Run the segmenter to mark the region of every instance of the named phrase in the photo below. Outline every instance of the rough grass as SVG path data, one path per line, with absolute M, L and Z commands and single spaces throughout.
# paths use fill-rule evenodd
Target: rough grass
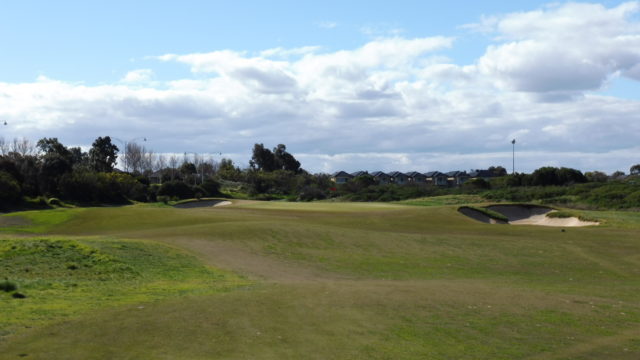
M 137 206 L 87 209 L 47 228 L 47 239 L 81 243 L 124 264 L 133 267 L 129 282 L 146 273 L 164 279 L 176 276 L 180 267 L 160 262 L 156 267 L 136 265 L 146 255 L 138 249 L 112 249 L 107 245 L 131 239 L 131 243 L 176 251 L 179 247 L 195 253 L 201 261 L 256 278 L 258 285 L 225 292 L 192 293 L 188 296 L 163 298 L 143 305 L 132 294 L 121 307 L 96 307 L 74 314 L 65 322 L 34 323 L 0 345 L 0 353 L 12 357 L 27 353 L 29 358 L 56 359 L 126 358 L 397 359 L 512 359 L 516 358 L 637 359 L 640 334 L 640 268 L 640 213 L 584 212 L 606 220 L 606 226 L 565 230 L 532 226 L 487 226 L 458 214 L 455 206 L 416 206 L 356 203 L 267 203 L 246 201 L 228 207 L 195 209 L 154 208 Z M 87 287 L 85 294 L 68 293 L 76 302 L 84 296 L 100 301 L 110 293 Z M 158 293 L 169 291 L 187 280 L 164 282 Z M 32 296 L 12 303 L 37 300 Z M 60 270 L 57 276 L 78 271 Z M 8 241 L 37 241 L 12 238 Z
M 18 219 L 15 226 L 0 227 L 0 232 L 12 232 L 35 233 L 44 233 L 51 227 L 65 222 L 84 210 L 80 208 L 69 209 L 67 208 L 62 208 L 58 209 L 34 210 L 16 212 L 0 216 L 0 218 L 9 219 Z
M 427 206 L 459 205 L 468 204 L 484 203 L 488 200 L 480 196 L 476 195 L 445 195 L 441 196 L 436 196 L 419 198 L 406 200 L 398 202 L 399 203 L 408 205 Z
M 228 273 L 203 266 L 192 256 L 181 251 L 155 243 L 97 238 L 39 238 L 0 239 L 0 277 L 6 278 L 19 285 L 21 293 L 28 297 L 24 300 L 14 300 L 0 293 L 0 313 L 12 315 L 0 318 L 0 335 L 10 335 L 21 328 L 38 326 L 62 319 L 73 317 L 93 310 L 116 305 L 147 302 L 187 294 L 203 294 L 227 290 L 248 282 Z

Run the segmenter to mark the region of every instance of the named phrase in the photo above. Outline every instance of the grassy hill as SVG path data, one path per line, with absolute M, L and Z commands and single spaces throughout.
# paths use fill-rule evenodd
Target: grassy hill
M 597 227 L 561 229 L 530 226 L 498 226 L 478 223 L 458 213 L 455 199 L 425 199 L 413 204 L 347 203 L 299 203 L 238 201 L 227 207 L 183 209 L 167 207 L 135 206 L 17 212 L 0 233 L 0 277 L 17 282 L 26 299 L 15 299 L 0 292 L 0 313 L 9 315 L 0 320 L 0 358 L 61 359 L 121 358 L 180 359 L 284 359 L 511 359 L 516 358 L 637 359 L 640 349 L 640 212 L 584 212 L 605 221 Z

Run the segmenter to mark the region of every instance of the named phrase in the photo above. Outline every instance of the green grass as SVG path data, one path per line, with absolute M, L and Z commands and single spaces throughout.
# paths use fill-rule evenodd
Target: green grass
M 36 233 L 44 233 L 54 226 L 65 222 L 72 218 L 77 214 L 83 211 L 85 209 L 77 208 L 70 209 L 68 208 L 59 208 L 61 209 L 34 210 L 24 211 L 7 214 L 0 216 L 0 221 L 3 218 L 14 218 L 22 220 L 23 224 L 12 226 L 0 227 L 0 232 L 13 232 Z
M 487 200 L 480 196 L 476 195 L 445 195 L 441 196 L 436 196 L 428 197 L 406 200 L 398 202 L 399 203 L 408 205 L 427 206 L 459 205 L 481 203 L 485 203 Z
M 177 209 L 169 207 L 130 206 L 109 208 L 67 209 L 68 214 L 48 223 L 45 235 L 17 237 L 7 232 L 0 237 L 1 269 L 29 297 L 15 300 L 6 292 L 0 302 L 1 314 L 11 314 L 0 321 L 11 335 L 0 341 L 0 353 L 10 358 L 23 354 L 36 359 L 146 358 L 373 359 L 512 359 L 516 358 L 637 359 L 640 335 L 640 212 L 580 212 L 604 220 L 604 226 L 564 229 L 530 226 L 495 226 L 479 223 L 456 212 L 457 206 L 409 206 L 401 204 L 359 203 L 304 203 L 237 201 L 234 205 L 216 208 Z M 255 285 L 239 287 L 248 281 L 235 274 L 247 275 Z M 22 272 L 31 263 L 37 271 Z
M 250 282 L 231 274 L 204 266 L 193 257 L 180 250 L 155 243 L 99 238 L 38 237 L 34 238 L 6 238 L 0 241 L 0 277 L 10 279 L 27 299 L 11 299 L 10 294 L 0 295 L 0 312 L 13 316 L 0 318 L 0 335 L 8 335 L 21 328 L 37 326 L 80 315 L 92 310 L 132 303 L 142 303 L 189 294 L 204 294 L 230 290 Z
M 600 220 L 595 217 L 586 215 L 580 212 L 575 211 L 571 210 L 558 210 L 560 211 L 555 211 L 547 213 L 545 217 L 554 218 L 569 218 L 574 217 L 580 219 L 578 220 L 593 222 L 599 222 Z

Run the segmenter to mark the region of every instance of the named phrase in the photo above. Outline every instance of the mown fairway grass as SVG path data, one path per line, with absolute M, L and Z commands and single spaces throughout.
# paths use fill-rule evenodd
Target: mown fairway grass
M 13 225 L 22 235 L 18 238 L 5 229 L 0 249 L 45 239 L 66 248 L 76 243 L 116 259 L 102 272 L 115 274 L 105 287 L 82 286 L 84 292 L 46 291 L 37 287 L 39 279 L 26 280 L 15 260 L 0 269 L 14 279 L 19 273 L 28 299 L 1 298 L 10 316 L 1 323 L 6 334 L 0 341 L 0 357 L 17 358 L 19 354 L 42 359 L 138 358 L 235 359 L 512 359 L 517 358 L 638 359 L 640 351 L 640 213 L 585 212 L 604 221 L 603 226 L 567 229 L 481 224 L 458 214 L 456 206 L 436 206 L 426 198 L 424 206 L 410 206 L 402 204 L 249 202 L 244 200 L 227 207 L 187 209 L 142 206 L 57 210 L 70 213 L 37 228 L 39 238 L 25 237 L 28 225 Z M 74 269 L 51 272 L 49 282 L 99 284 L 102 273 L 79 276 Z M 33 312 L 31 307 L 41 304 L 62 304 L 55 308 L 74 308 L 64 300 L 95 305 L 68 312 Z M 156 296 L 146 296 L 149 285 L 160 282 Z M 30 220 L 45 216 L 47 212 L 29 212 Z M 53 263 L 45 257 L 35 261 L 52 268 Z M 109 293 L 121 294 L 120 301 L 111 301 Z M 185 284 L 192 284 L 188 291 L 176 290 Z M 144 258 L 154 259 L 154 265 L 144 263 Z M 134 269 L 129 279 L 126 265 Z M 75 249 L 67 256 L 78 256 Z

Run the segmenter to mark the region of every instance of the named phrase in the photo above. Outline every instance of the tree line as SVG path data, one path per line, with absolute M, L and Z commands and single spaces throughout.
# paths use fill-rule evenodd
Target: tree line
M 427 184 L 413 184 L 405 186 L 379 184 L 369 175 L 363 175 L 343 185 L 335 185 L 328 174 L 310 174 L 301 167 L 301 163 L 281 143 L 271 149 L 260 143 L 254 145 L 248 166 L 242 168 L 229 159 L 222 158 L 218 163 L 210 156 L 197 154 L 169 155 L 157 154 L 143 144 L 133 142 L 123 143 L 124 152 L 107 136 L 96 138 L 87 152 L 78 147 L 66 147 L 56 138 L 43 138 L 34 143 L 24 139 L 14 139 L 9 143 L 0 137 L 0 208 L 6 209 L 26 204 L 62 201 L 81 204 L 104 204 L 127 203 L 132 201 L 149 202 L 216 196 L 270 200 L 277 199 L 304 201 L 332 198 L 356 201 L 392 201 L 427 196 L 463 193 L 480 194 L 493 200 L 526 201 L 537 200 L 562 203 L 576 200 L 599 207 L 640 208 L 640 164 L 632 166 L 628 177 L 622 171 L 609 175 L 596 171 L 584 173 L 571 168 L 542 167 L 529 174 L 520 173 L 508 175 L 502 166 L 494 166 L 489 169 L 497 176 L 489 181 L 478 178 L 469 181 L 459 188 L 442 188 Z
M 235 165 L 232 160 L 223 158 L 217 163 L 211 156 L 184 153 L 182 157 L 157 154 L 143 145 L 133 142 L 125 143 L 123 153 L 109 136 L 97 137 L 87 152 L 78 147 L 67 147 L 56 138 L 43 138 L 34 143 L 24 139 L 15 139 L 9 143 L 0 137 L 0 208 L 10 208 L 20 204 L 35 202 L 64 201 L 86 204 L 126 203 L 132 201 L 165 201 L 207 196 L 219 196 L 221 182 L 238 190 L 235 196 L 268 199 L 298 197 L 309 200 L 323 198 L 331 185 L 328 175 L 312 175 L 302 169 L 298 160 L 281 144 L 270 150 L 262 144 L 255 144 L 249 166 L 243 169 Z M 121 169 L 115 168 L 119 160 Z

